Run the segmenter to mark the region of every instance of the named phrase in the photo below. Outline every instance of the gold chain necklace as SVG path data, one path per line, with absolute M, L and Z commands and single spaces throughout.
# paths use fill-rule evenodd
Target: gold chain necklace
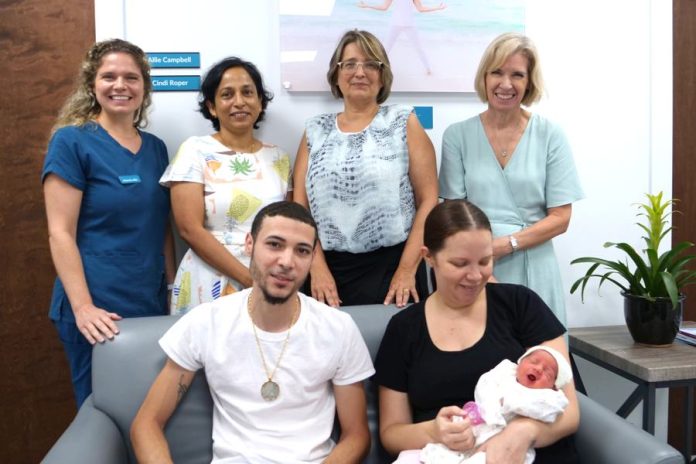
M 272 380 L 279 366 L 287 347 L 290 336 L 290 330 L 297 320 L 299 316 L 300 302 L 297 295 L 297 306 L 292 319 L 285 339 L 282 348 L 272 372 L 269 372 L 263 351 L 253 318 L 252 301 L 253 292 L 249 294 L 247 307 L 251 322 L 253 331 L 264 369 L 267 377 L 267 381 L 263 383 L 260 390 L 262 398 L 267 401 L 274 401 L 279 397 L 280 391 L 280 386 Z

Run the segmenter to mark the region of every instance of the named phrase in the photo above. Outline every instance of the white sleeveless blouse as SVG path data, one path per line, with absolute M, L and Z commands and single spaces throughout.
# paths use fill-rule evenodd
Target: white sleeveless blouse
M 381 106 L 371 123 L 362 131 L 354 133 L 344 133 L 337 127 L 337 113 L 323 114 L 310 119 L 306 122 L 306 134 L 309 152 L 306 187 L 311 212 L 318 226 L 321 243 L 324 250 L 345 251 L 353 253 L 362 253 L 404 242 L 408 237 L 415 215 L 416 208 L 413 190 L 409 177 L 409 157 L 406 133 L 407 120 L 413 109 L 405 105 Z

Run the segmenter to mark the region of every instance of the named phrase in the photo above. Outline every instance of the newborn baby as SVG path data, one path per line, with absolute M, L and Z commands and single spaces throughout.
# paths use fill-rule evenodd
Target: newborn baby
M 549 423 L 553 422 L 568 404 L 568 400 L 560 389 L 573 379 L 570 365 L 560 353 L 552 348 L 540 345 L 531 348 L 520 357 L 517 365 L 508 360 L 503 360 L 493 369 L 480 377 L 475 389 L 475 402 L 469 402 L 463 407 L 472 424 L 477 447 L 501 431 L 514 416 L 523 416 Z M 429 444 L 422 450 L 403 451 L 394 464 L 404 464 L 422 462 L 428 464 L 485 464 L 485 453 L 472 450 L 468 452 L 458 452 L 450 450 L 442 444 Z M 530 464 L 534 461 L 535 451 L 531 447 L 527 452 L 524 464 Z M 452 420 L 464 420 L 460 416 Z

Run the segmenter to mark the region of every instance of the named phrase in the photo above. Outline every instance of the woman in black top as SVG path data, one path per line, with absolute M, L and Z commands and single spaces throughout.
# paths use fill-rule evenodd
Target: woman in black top
M 473 448 L 475 440 L 469 421 L 452 421 L 453 416 L 466 416 L 460 406 L 474 399 L 474 388 L 480 376 L 504 359 L 516 361 L 528 347 L 539 344 L 547 345 L 568 356 L 563 326 L 535 293 L 520 285 L 488 283 L 493 264 L 492 237 L 489 221 L 481 210 L 464 199 L 440 204 L 430 214 L 425 222 L 424 257 L 435 273 L 438 289 L 425 302 L 413 305 L 394 316 L 387 328 L 377 358 L 377 381 L 380 386 L 380 436 L 385 449 L 395 454 L 408 449 L 421 448 L 428 443 L 441 443 L 454 450 L 464 451 Z M 488 463 L 522 463 L 528 447 L 537 447 L 537 463 L 572 463 L 578 461 L 570 435 L 578 428 L 579 410 L 573 382 L 562 389 L 570 402 L 566 410 L 552 425 L 525 418 L 514 420 L 501 433 L 487 441 L 480 449 L 486 451 Z

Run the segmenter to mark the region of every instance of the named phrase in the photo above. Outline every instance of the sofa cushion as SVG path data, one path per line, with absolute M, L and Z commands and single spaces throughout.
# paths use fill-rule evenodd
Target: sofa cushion
M 93 398 L 95 407 L 112 417 L 126 441 L 132 462 L 136 463 L 129 437 L 131 423 L 150 387 L 166 360 L 166 356 L 158 344 L 158 340 L 179 317 L 170 316 L 125 319 L 119 322 L 120 332 L 113 341 L 95 347 L 93 357 Z M 212 400 L 202 370 L 196 376 L 185 398 L 181 403 L 166 426 L 165 432 L 174 461 L 178 463 L 192 463 L 209 462 L 212 458 Z
M 134 462 L 128 433 L 131 421 L 150 385 L 164 363 L 164 354 L 156 343 L 159 338 L 177 318 L 167 316 L 125 320 L 120 322 L 121 333 L 116 340 L 96 347 L 94 353 L 93 383 L 95 392 L 83 405 L 76 418 L 43 460 L 47 464 L 92 464 L 96 462 L 107 464 L 123 464 L 127 446 L 131 453 L 130 461 Z M 683 457 L 675 450 L 584 396 L 579 394 L 581 413 L 580 427 L 576 435 L 576 443 L 582 464 L 626 462 L 641 464 L 683 464 Z M 166 432 L 176 463 L 210 462 L 212 449 L 212 404 L 204 377 L 198 373 L 184 401 L 169 422 Z M 354 318 L 366 338 L 373 359 L 387 321 L 398 310 L 376 305 L 370 308 L 345 308 Z M 389 463 L 393 460 L 380 449 L 378 440 L 375 386 L 368 380 L 368 414 L 373 440 L 371 453 L 365 462 L 369 464 Z

